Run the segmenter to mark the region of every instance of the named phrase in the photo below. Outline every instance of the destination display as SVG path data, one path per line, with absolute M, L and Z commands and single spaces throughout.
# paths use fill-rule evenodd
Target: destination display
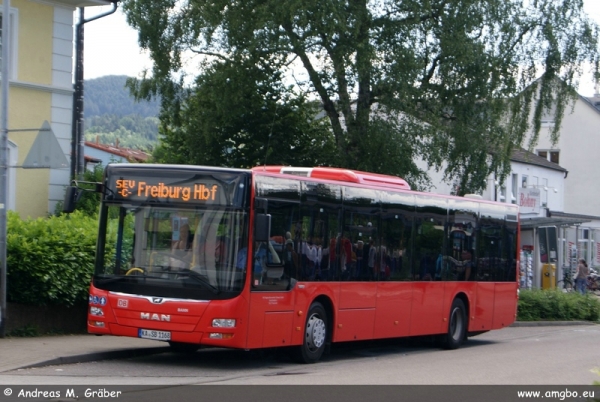
M 170 184 L 163 182 L 152 183 L 146 180 L 124 179 L 115 179 L 115 187 L 119 198 L 130 199 L 148 199 L 152 198 L 159 199 L 167 199 L 186 202 L 193 201 L 216 201 L 219 188 L 216 184 L 191 183 L 182 185 Z
M 243 170 L 236 171 L 214 168 L 168 165 L 109 164 L 105 170 L 105 184 L 103 196 L 106 201 L 161 204 L 229 206 L 239 208 L 244 208 L 249 204 L 250 173 Z
M 149 203 L 174 204 L 227 205 L 241 207 L 248 188 L 245 184 L 246 177 L 242 174 L 223 174 L 219 172 L 185 171 L 157 171 L 153 169 L 118 167 L 108 166 L 106 174 L 106 189 L 104 196 L 106 200 Z

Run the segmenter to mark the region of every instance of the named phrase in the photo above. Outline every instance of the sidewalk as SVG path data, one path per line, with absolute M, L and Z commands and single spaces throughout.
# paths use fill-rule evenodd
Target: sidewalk
M 64 335 L 22 338 L 17 337 L 0 339 L 0 373 L 20 368 L 35 367 L 57 364 L 68 364 L 110 359 L 125 358 L 159 353 L 168 351 L 169 347 L 167 343 L 135 338 L 108 336 L 99 336 L 85 334 L 81 335 Z

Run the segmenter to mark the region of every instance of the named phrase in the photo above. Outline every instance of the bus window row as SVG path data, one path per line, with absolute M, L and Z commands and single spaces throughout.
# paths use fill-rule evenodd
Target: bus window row
M 309 183 L 290 180 L 270 178 L 268 189 L 257 192 L 268 200 L 268 212 L 271 216 L 271 245 L 283 267 L 280 280 L 260 281 L 265 285 L 289 284 L 291 280 L 306 281 L 516 281 L 517 221 L 506 218 L 507 210 L 492 204 L 482 204 L 472 200 L 460 200 L 416 194 Z

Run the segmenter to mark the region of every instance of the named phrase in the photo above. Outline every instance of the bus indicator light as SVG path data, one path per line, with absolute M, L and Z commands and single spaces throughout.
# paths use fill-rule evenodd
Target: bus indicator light
M 233 334 L 223 333 L 210 333 L 209 335 L 209 339 L 231 339 L 233 338 Z

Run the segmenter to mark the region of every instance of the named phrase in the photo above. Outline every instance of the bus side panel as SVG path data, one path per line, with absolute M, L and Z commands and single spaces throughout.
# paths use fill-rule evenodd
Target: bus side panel
M 266 312 L 265 315 L 263 331 L 263 340 L 262 347 L 270 347 L 287 346 L 291 345 L 292 329 L 294 315 L 293 311 L 287 311 L 283 312 Z
M 340 310 L 351 309 L 372 309 L 376 307 L 377 286 L 377 282 L 342 282 L 340 291 L 339 308 Z
M 373 339 L 377 296 L 377 282 L 358 282 L 354 283 L 350 282 L 342 282 L 340 288 L 340 293 L 338 315 L 334 331 L 334 341 L 345 341 Z
M 290 342 L 292 324 L 291 319 L 293 316 L 295 304 L 295 292 L 291 291 L 274 292 L 270 291 L 250 291 L 250 312 L 248 318 L 248 326 L 247 348 L 257 348 L 275 346 L 282 346 L 283 340 Z M 282 327 L 287 326 L 287 329 Z
M 382 282 L 378 284 L 377 308 L 375 320 L 374 338 L 387 338 L 408 336 L 410 328 L 411 313 L 412 293 L 413 285 L 409 282 Z
M 469 331 L 486 331 L 491 329 L 494 312 L 495 284 L 493 283 L 477 283 L 475 305 L 470 310 L 470 316 L 473 318 L 470 320 Z
M 374 331 L 375 313 L 376 311 L 373 307 L 368 309 L 352 309 L 340 310 L 338 313 L 338 319 L 334 334 L 334 342 L 338 342 L 358 340 L 364 340 L 373 339 Z
M 512 282 L 505 283 L 495 283 L 495 308 L 493 318 L 492 329 L 499 329 L 510 325 L 516 320 L 517 306 L 517 284 Z
M 409 335 L 411 336 L 435 334 L 446 332 L 446 327 L 443 318 L 448 315 L 444 300 L 445 288 L 445 282 L 435 282 L 427 281 L 425 282 L 413 282 L 413 286 L 411 312 L 411 321 Z

